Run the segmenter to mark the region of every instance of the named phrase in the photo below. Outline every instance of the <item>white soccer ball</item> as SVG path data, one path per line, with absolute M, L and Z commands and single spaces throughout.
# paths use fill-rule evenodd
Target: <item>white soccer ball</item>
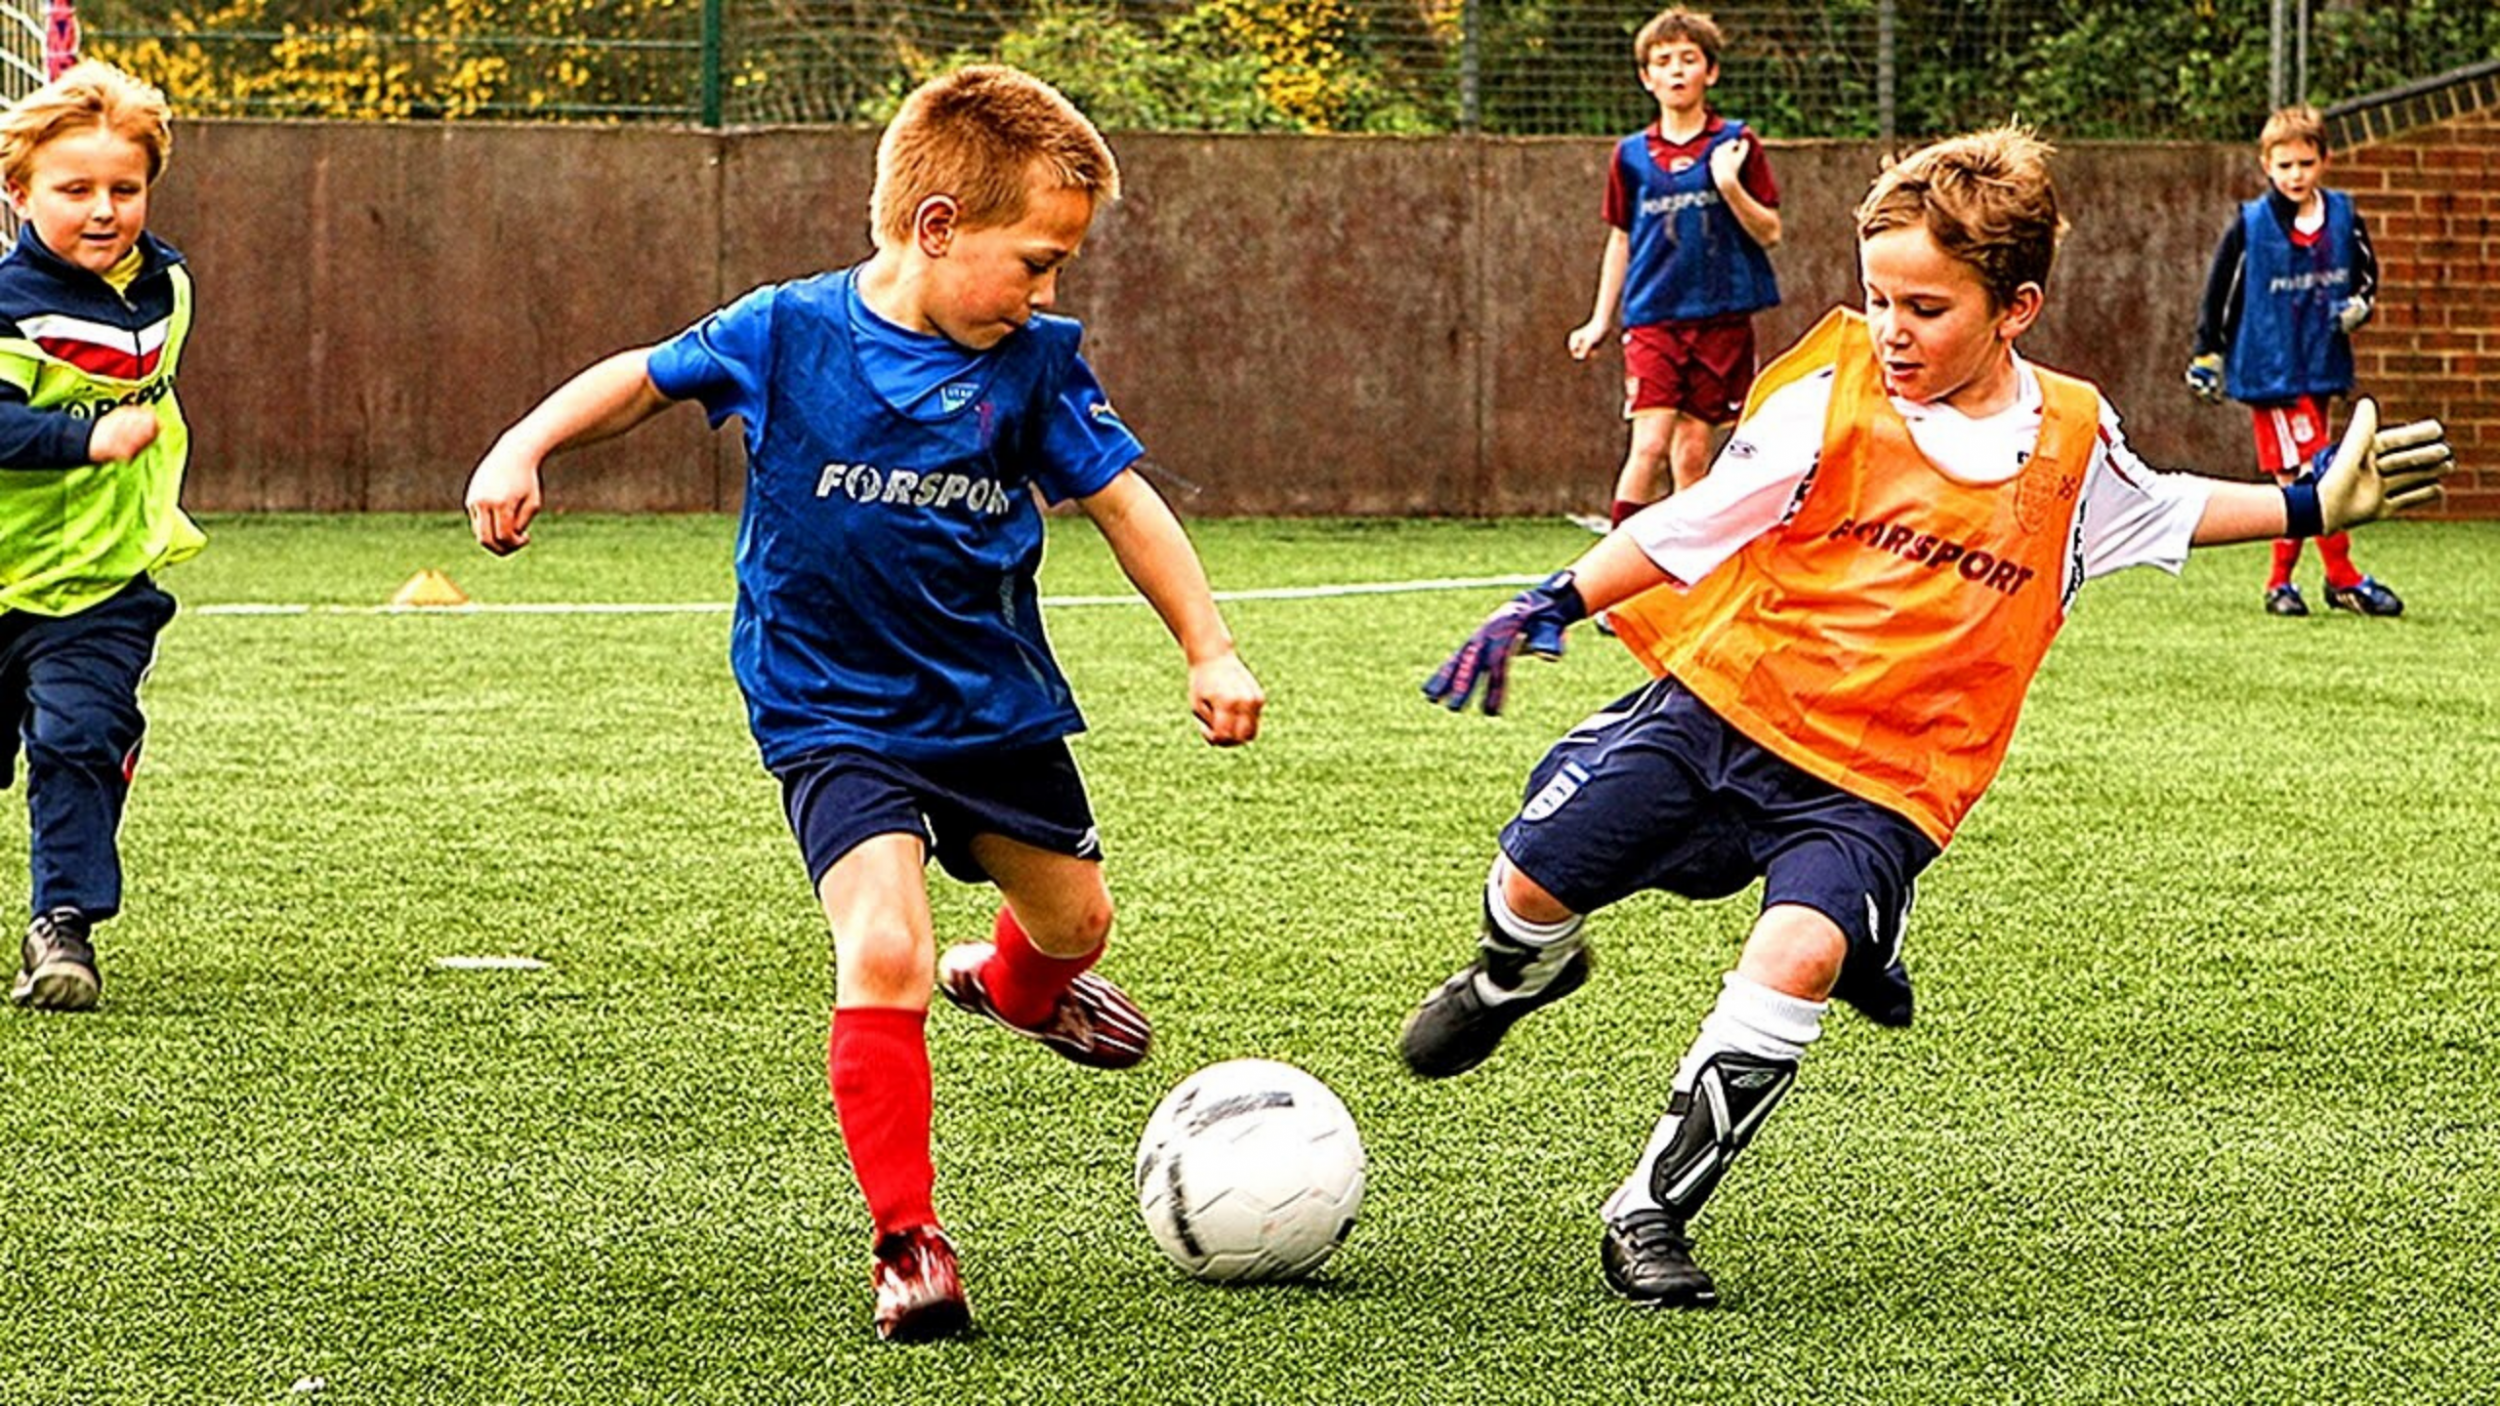
M 1351 1229 L 1364 1192 L 1366 1159 L 1354 1122 L 1342 1101 L 1319 1080 L 1291 1064 L 1244 1058 L 1205 1067 L 1178 1085 L 1155 1107 L 1137 1149 L 1136 1177 L 1142 1215 L 1159 1248 L 1180 1268 L 1203 1280 L 1233 1284 L 1308 1276 L 1329 1258 Z

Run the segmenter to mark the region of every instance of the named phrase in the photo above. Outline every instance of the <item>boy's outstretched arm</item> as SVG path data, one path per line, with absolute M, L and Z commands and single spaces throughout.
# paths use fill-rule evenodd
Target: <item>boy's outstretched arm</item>
M 2441 425 L 2433 419 L 2381 430 L 2374 400 L 2355 401 L 2346 435 L 2321 470 L 2288 487 L 2242 482 L 2215 483 L 2191 541 L 2196 546 L 2330 534 L 2436 501 L 2442 493 L 2441 479 L 2455 463 Z
M 529 544 L 528 527 L 542 505 L 540 467 L 546 458 L 559 451 L 622 434 L 674 403 L 659 391 L 648 375 L 649 348 L 638 348 L 603 359 L 560 386 L 503 433 L 474 470 L 464 500 L 476 540 L 489 551 L 505 556 Z
M 1182 649 L 1188 665 L 1191 708 L 1207 743 L 1231 747 L 1255 739 L 1264 703 L 1263 690 L 1236 653 L 1231 636 L 1215 604 L 1203 568 L 1183 529 L 1159 493 L 1131 466 L 1095 493 L 1077 501 L 1105 538 L 1126 575 L 1156 611 Z

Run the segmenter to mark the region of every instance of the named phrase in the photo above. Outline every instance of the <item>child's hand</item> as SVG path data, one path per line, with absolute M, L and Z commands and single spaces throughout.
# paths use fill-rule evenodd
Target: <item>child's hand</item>
M 475 469 L 466 492 L 465 507 L 479 545 L 498 555 L 508 555 L 529 544 L 528 526 L 542 505 L 538 464 L 530 455 L 506 449 L 500 442 Z
M 1750 141 L 1743 137 L 1721 144 L 1710 153 L 1710 174 L 1714 184 L 1723 191 L 1737 185 L 1741 167 L 1750 149 Z
M 1427 699 L 1463 713 L 1481 683 L 1483 713 L 1497 716 L 1505 704 L 1510 660 L 1520 650 L 1549 660 L 1561 658 L 1567 626 L 1587 617 L 1588 609 L 1570 571 L 1564 571 L 1523 592 L 1496 610 L 1421 688 Z
M 1605 336 L 1609 326 L 1609 319 L 1599 316 L 1577 327 L 1568 336 L 1568 345 L 1570 353 L 1575 360 L 1585 360 Z
M 2366 398 L 2356 401 L 2347 434 L 2319 480 L 2317 490 L 2323 532 L 2332 533 L 2435 501 L 2442 493 L 2440 477 L 2453 467 L 2453 456 L 2437 420 L 2425 420 L 2381 431 L 2375 402 Z
M 1193 710 L 1208 744 L 1220 747 L 1236 746 L 1255 739 L 1264 702 L 1263 690 L 1235 652 L 1228 651 L 1190 667 L 1189 682 Z
M 2339 330 L 2347 335 L 2357 330 L 2369 320 L 2373 312 L 2371 299 L 2356 296 L 2342 300 L 2336 305 L 2335 314 Z
M 161 428 L 154 412 L 142 406 L 126 405 L 116 408 L 98 419 L 91 430 L 88 446 L 89 462 L 96 464 L 119 463 L 133 458 L 154 442 Z
M 2195 398 L 2209 405 L 2220 404 L 2225 397 L 2224 374 L 2224 357 L 2218 353 L 2206 353 L 2192 359 L 2185 373 L 2185 384 Z

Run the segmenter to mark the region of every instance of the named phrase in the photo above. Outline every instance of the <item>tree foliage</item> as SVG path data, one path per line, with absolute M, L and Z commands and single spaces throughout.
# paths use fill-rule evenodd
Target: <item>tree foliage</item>
M 1187 0 L 718 0 L 725 43 L 706 50 L 701 0 L 129 0 L 91 47 L 158 79 L 187 111 L 364 117 L 693 116 L 708 53 L 732 120 L 879 121 L 915 81 L 973 58 L 1011 61 L 1051 77 L 1109 126 L 1131 129 L 1586 133 L 1626 131 L 1654 111 L 1634 80 L 1629 38 L 1658 0 Z M 1717 103 L 1775 137 L 1876 136 L 1888 116 L 1880 98 L 1889 77 L 1891 131 L 1909 138 L 2019 117 L 2055 137 L 2244 138 L 2269 108 L 2269 0 L 1732 0 L 1706 1 L 1730 37 Z M 2500 56 L 2500 4 L 2446 0 L 2307 0 L 2308 95 L 2324 104 Z M 1888 17 L 1893 44 L 1888 72 L 1877 40 Z

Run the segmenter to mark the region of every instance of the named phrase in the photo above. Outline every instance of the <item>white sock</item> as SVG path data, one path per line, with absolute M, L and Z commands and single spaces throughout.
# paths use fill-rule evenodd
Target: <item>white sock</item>
M 1573 914 L 1556 923 L 1535 923 L 1519 915 L 1507 903 L 1503 893 L 1503 880 L 1510 867 L 1506 857 L 1497 857 L 1488 875 L 1485 893 L 1486 910 L 1495 929 L 1509 940 L 1538 952 L 1516 987 L 1507 989 L 1493 985 L 1481 971 L 1474 980 L 1478 995 L 1488 1005 L 1535 995 L 1543 990 L 1579 950 L 1579 937 L 1585 925 L 1585 915 Z
M 1728 1051 L 1770 1061 L 1797 1062 L 1818 1035 L 1828 1002 L 1805 1000 L 1782 993 L 1732 971 L 1724 976 L 1722 995 L 1702 1023 L 1699 1034 L 1681 1062 L 1673 1088 L 1677 1093 L 1690 1092 L 1701 1068 L 1715 1055 Z M 1634 1210 L 1659 1208 L 1651 1190 L 1653 1164 L 1673 1139 L 1684 1115 L 1669 1113 L 1660 1118 L 1642 1154 L 1627 1177 L 1600 1210 L 1610 1221 Z

